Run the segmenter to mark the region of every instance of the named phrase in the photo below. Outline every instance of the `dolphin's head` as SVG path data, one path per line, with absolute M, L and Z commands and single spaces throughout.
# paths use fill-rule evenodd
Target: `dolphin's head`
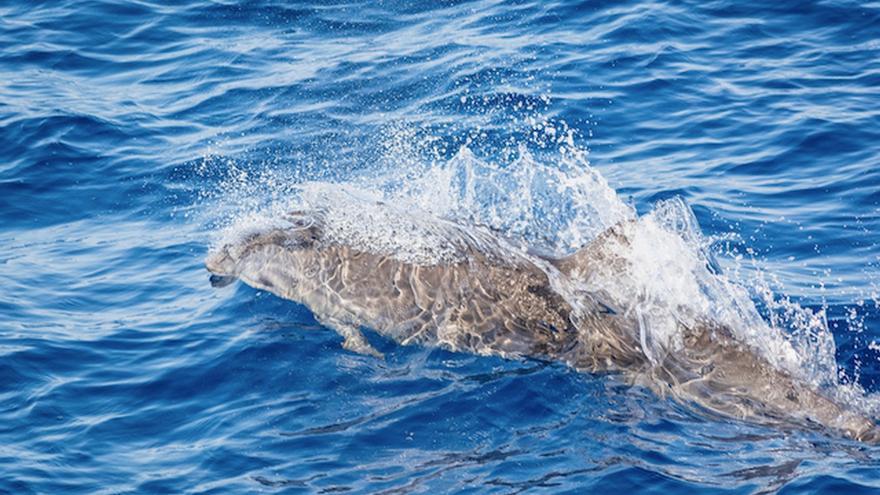
M 210 252 L 207 257 L 205 263 L 207 270 L 211 273 L 210 281 L 213 287 L 221 287 L 231 284 L 237 277 L 236 270 L 237 266 L 236 259 L 233 255 L 233 245 L 227 244 Z
M 209 253 L 205 261 L 206 268 L 211 274 L 210 282 L 216 287 L 224 287 L 240 277 L 253 285 L 270 290 L 276 289 L 281 280 L 288 286 L 294 285 L 300 278 L 303 271 L 303 265 L 313 252 L 320 240 L 321 232 L 315 220 L 298 211 L 284 218 L 292 225 L 281 227 L 274 227 L 253 232 L 233 242 L 223 244 Z

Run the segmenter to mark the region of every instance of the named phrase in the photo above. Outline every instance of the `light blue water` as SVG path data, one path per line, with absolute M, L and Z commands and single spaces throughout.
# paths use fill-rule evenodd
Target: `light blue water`
M 535 178 L 504 182 L 505 170 L 598 173 L 617 192 L 615 198 L 646 214 L 661 200 L 681 196 L 692 208 L 727 278 L 741 285 L 780 333 L 832 331 L 836 349 L 806 348 L 806 364 L 833 356 L 854 406 L 877 412 L 880 372 L 880 10 L 878 2 L 501 2 L 351 2 L 347 3 L 86 1 L 0 2 L 0 416 L 0 493 L 757 493 L 874 493 L 880 491 L 880 449 L 817 432 L 782 431 L 702 414 L 611 377 L 580 374 L 557 364 L 517 361 L 402 346 L 370 334 L 386 361 L 352 354 L 302 306 L 241 285 L 212 289 L 202 263 L 221 227 L 246 228 L 254 213 L 281 201 L 306 179 L 405 190 L 424 204 L 444 204 L 453 197 L 425 186 L 427 170 L 477 170 L 471 181 L 478 193 L 466 214 L 554 248 L 589 236 L 614 202 L 596 192 L 582 196 L 541 187 Z

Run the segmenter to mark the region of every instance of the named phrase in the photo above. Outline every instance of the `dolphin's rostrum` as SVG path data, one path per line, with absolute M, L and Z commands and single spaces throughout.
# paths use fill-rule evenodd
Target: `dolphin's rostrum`
M 619 371 L 662 394 L 731 417 L 780 426 L 825 426 L 857 440 L 877 442 L 880 437 L 877 426 L 868 418 L 843 406 L 788 372 L 779 369 L 737 339 L 729 329 L 707 317 L 678 323 L 681 343 L 674 352 L 656 353 L 646 340 L 644 315 L 620 307 L 626 304 L 599 291 L 578 291 L 567 279 L 588 277 L 594 269 L 622 269 L 627 260 L 615 254 L 632 239 L 633 223 L 617 224 L 574 255 L 559 259 L 541 257 L 511 246 L 505 239 L 485 229 L 443 224 L 455 256 L 433 260 L 416 260 L 351 244 L 326 234 L 321 211 L 293 212 L 289 226 L 269 228 L 214 250 L 205 261 L 213 284 L 222 286 L 237 278 L 249 285 L 306 305 L 322 323 L 342 335 L 345 349 L 381 357 L 359 330 L 364 326 L 401 343 L 441 346 L 452 350 L 512 357 L 527 356 L 563 362 L 576 369 L 591 372 Z

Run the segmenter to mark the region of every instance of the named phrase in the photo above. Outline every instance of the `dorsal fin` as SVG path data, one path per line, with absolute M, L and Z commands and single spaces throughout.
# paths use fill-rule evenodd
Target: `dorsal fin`
M 630 241 L 631 234 L 628 228 L 634 221 L 624 221 L 616 224 L 604 231 L 591 242 L 574 253 L 568 256 L 560 258 L 548 258 L 549 262 L 562 273 L 569 276 L 576 272 L 587 272 L 598 263 L 608 263 L 615 252 L 614 244 L 627 245 Z

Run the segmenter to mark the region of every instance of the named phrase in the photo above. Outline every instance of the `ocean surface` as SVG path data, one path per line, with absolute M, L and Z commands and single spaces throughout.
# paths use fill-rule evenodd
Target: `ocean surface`
M 799 372 L 852 408 L 876 418 L 880 412 L 880 3 L 843 1 L 424 1 L 0 1 L 0 493 L 32 493 L 594 493 L 733 494 L 880 493 L 880 447 L 848 440 L 830 431 L 773 428 L 713 415 L 609 375 L 582 374 L 561 364 L 402 345 L 368 332 L 384 360 L 345 351 L 338 334 L 320 325 L 306 307 L 239 284 L 213 289 L 203 263 L 210 249 L 306 201 L 328 203 L 350 221 L 348 234 L 373 245 L 430 252 L 432 239 L 384 229 L 381 217 L 367 215 L 345 197 L 369 197 L 467 225 L 485 225 L 557 256 L 575 251 L 622 218 L 657 216 L 689 224 L 682 253 L 659 241 L 641 254 L 654 270 L 641 280 L 645 303 L 661 322 L 671 307 L 699 299 L 716 312 L 756 311 L 763 323 L 748 344 L 772 360 L 780 338 L 793 346 Z M 739 290 L 728 298 L 704 289 L 694 296 L 680 266 L 692 252 L 709 253 L 717 280 Z

